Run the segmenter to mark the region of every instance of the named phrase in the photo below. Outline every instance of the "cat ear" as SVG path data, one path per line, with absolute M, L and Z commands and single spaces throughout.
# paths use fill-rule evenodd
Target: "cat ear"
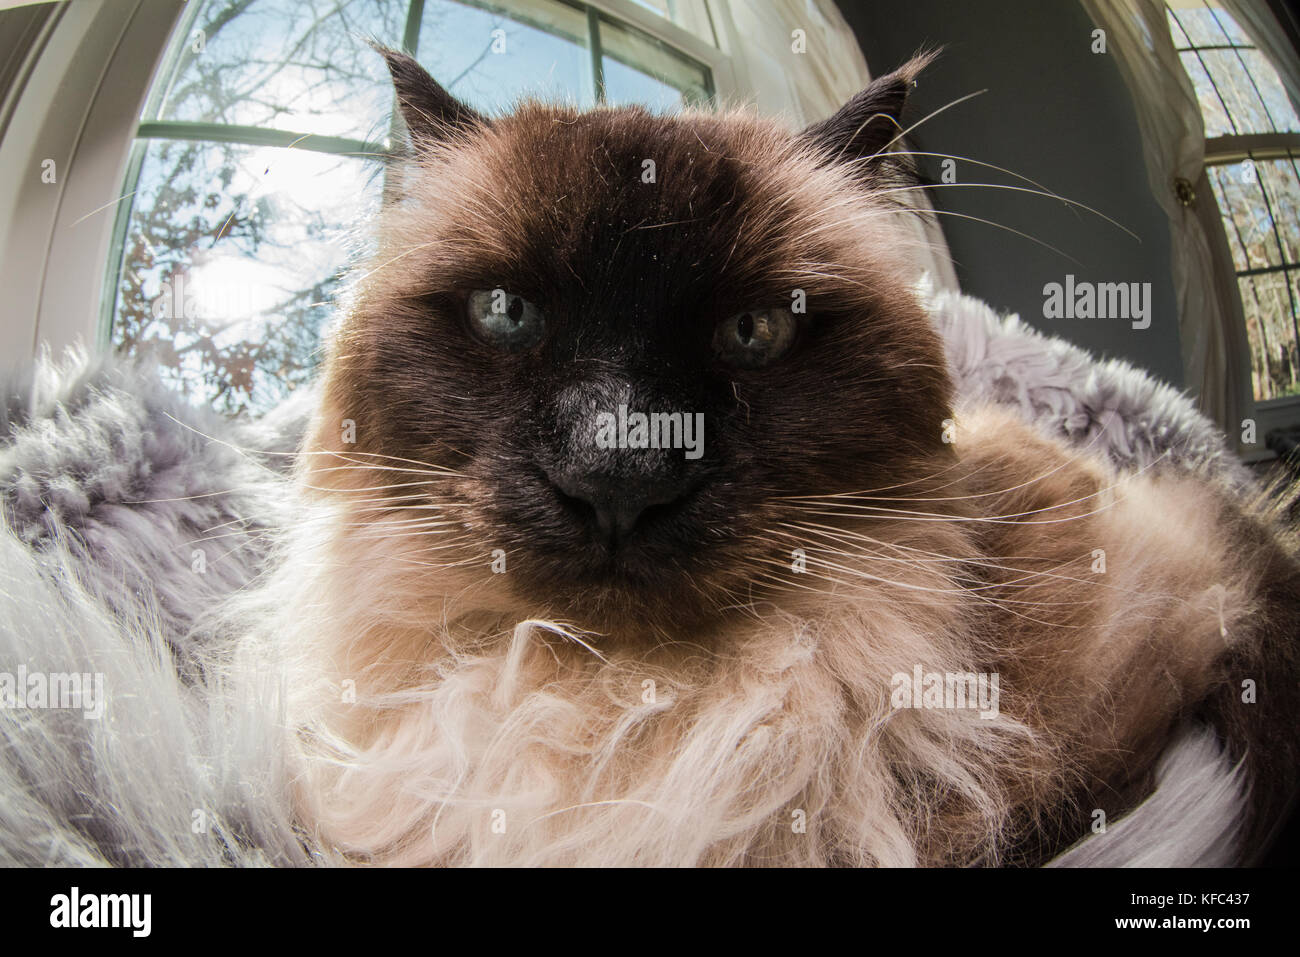
M 898 69 L 876 79 L 854 96 L 830 118 L 808 126 L 799 137 L 813 144 L 834 162 L 860 161 L 855 167 L 868 176 L 880 167 L 893 166 L 883 154 L 899 150 L 903 130 L 902 117 L 909 93 L 919 73 L 937 56 L 936 51 L 918 54 Z
M 375 49 L 384 57 L 394 84 L 398 104 L 413 144 L 417 149 L 422 145 L 440 142 L 460 131 L 487 125 L 487 119 L 451 95 L 424 70 L 415 59 L 402 52 L 376 45 Z

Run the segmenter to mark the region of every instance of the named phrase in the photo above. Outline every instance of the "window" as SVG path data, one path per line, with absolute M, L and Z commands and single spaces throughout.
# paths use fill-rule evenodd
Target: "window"
M 712 103 L 716 42 L 704 3 L 684 0 L 607 0 L 591 5 L 560 0 L 200 0 L 185 10 L 145 106 L 119 206 L 102 337 L 118 351 L 156 355 L 172 386 L 230 416 L 262 413 L 311 376 L 319 357 L 319 341 L 347 265 L 366 251 L 360 230 L 379 209 L 383 172 L 379 158 L 389 149 L 392 93 L 382 62 L 364 42 L 367 37 L 409 50 L 449 90 L 482 111 L 500 111 L 521 95 L 568 99 L 581 105 L 637 102 L 663 110 Z
M 1300 395 L 1300 165 L 1300 120 L 1274 68 L 1229 14 L 1206 0 L 1183 0 L 1167 4 L 1167 16 L 1174 44 L 1195 89 L 1205 124 L 1207 175 L 1219 207 L 1238 282 L 1250 345 L 1253 395 L 1257 403 Z

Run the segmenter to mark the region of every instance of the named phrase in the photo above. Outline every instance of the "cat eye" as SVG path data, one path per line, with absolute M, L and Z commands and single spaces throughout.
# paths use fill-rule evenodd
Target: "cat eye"
M 775 307 L 765 309 L 749 310 L 730 317 L 717 326 L 714 336 L 714 350 L 724 363 L 743 368 L 757 368 L 770 364 L 783 356 L 793 345 L 798 329 L 797 320 L 789 308 Z
M 539 307 L 521 297 L 498 288 L 489 290 L 475 290 L 468 296 L 467 315 L 473 333 L 488 345 L 510 352 L 527 350 L 541 341 L 545 326 L 543 314 Z

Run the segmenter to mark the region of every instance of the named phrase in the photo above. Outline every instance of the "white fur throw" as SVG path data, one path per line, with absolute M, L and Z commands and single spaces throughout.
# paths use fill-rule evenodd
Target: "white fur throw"
M 295 865 L 336 862 L 296 827 L 283 772 L 280 690 L 270 677 L 232 674 L 229 636 L 219 634 L 210 617 L 237 590 L 254 588 L 269 559 L 271 535 L 291 515 L 286 468 L 313 405 L 310 388 L 258 422 L 230 422 L 184 403 L 145 366 L 71 356 L 59 364 L 44 360 L 0 383 L 0 675 L 19 676 L 18 700 L 0 699 L 0 865 Z M 961 401 L 994 401 L 1012 406 L 1045 432 L 1103 451 L 1123 468 L 1141 468 L 1163 454 L 1182 468 L 1207 471 L 1242 487 L 1251 481 L 1213 428 L 1182 395 L 1119 362 L 1100 362 L 1062 341 L 1044 337 L 967 296 L 930 296 L 932 316 L 945 338 Z M 1127 818 L 1057 859 L 1061 865 L 1232 863 L 1232 834 L 1242 809 L 1242 785 L 1209 732 L 1190 727 L 1162 760 L 1158 791 Z M 45 696 L 33 697 L 32 675 L 47 686 Z

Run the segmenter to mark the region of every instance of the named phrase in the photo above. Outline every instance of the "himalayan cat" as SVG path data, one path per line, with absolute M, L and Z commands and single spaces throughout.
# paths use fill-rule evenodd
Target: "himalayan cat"
M 302 511 L 278 572 L 269 645 L 287 670 L 296 795 L 304 822 L 325 845 L 357 863 L 412 865 L 1034 865 L 1086 836 L 1097 809 L 1113 819 L 1150 793 L 1156 760 L 1183 722 L 1205 722 L 1245 764 L 1252 790 L 1241 860 L 1263 848 L 1296 787 L 1300 565 L 1280 522 L 1209 479 L 1167 466 L 1121 475 L 1101 456 L 1047 439 L 1004 410 L 956 408 L 942 349 L 914 290 L 902 209 L 887 191 L 910 175 L 896 145 L 907 93 L 925 57 L 873 82 L 832 117 L 795 134 L 744 111 L 658 115 L 634 106 L 588 110 L 526 102 L 509 115 L 488 119 L 454 99 L 408 56 L 384 49 L 410 142 L 377 225 L 378 252 L 358 273 L 328 349 L 322 392 L 296 476 Z M 980 678 L 980 708 L 928 694 L 932 673 Z

